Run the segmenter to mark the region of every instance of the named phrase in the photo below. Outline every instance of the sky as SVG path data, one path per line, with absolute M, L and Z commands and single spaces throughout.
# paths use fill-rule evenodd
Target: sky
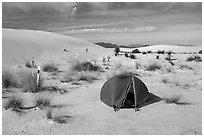
M 193 31 L 192 34 L 201 35 L 202 25 L 202 2 L 81 2 L 77 3 L 71 2 L 63 2 L 55 3 L 51 2 L 47 3 L 41 2 L 3 2 L 2 7 L 2 24 L 3 28 L 31 29 L 38 30 L 55 31 L 76 29 L 99 28 L 127 28 L 150 27 L 154 27 L 158 31 L 168 32 L 173 30 L 187 32 L 186 35 Z M 200 39 L 200 35 L 198 39 Z

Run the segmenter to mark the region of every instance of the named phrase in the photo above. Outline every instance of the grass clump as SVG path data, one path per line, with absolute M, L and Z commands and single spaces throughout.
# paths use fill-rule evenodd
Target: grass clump
M 26 73 L 25 73 L 22 79 L 22 86 L 25 91 L 26 92 L 30 92 L 35 93 L 42 89 L 43 87 L 43 80 L 41 76 L 37 87 L 37 75 L 36 71 L 35 73 L 28 72 Z
M 32 68 L 32 66 L 30 62 L 28 60 L 27 62 L 26 60 L 25 65 L 27 68 Z
M 182 69 L 188 69 L 193 70 L 193 67 L 187 64 L 182 63 L 181 65 L 180 63 L 180 69 L 184 70 Z
M 90 83 L 91 83 L 95 80 L 99 80 L 98 79 L 95 75 L 96 74 L 90 73 L 83 72 L 79 73 L 79 74 L 77 78 L 78 81 L 83 80 L 81 81 L 86 81 Z
M 87 61 L 83 62 L 81 62 L 77 61 L 74 65 L 73 63 L 72 70 L 75 71 L 99 71 L 101 69 L 100 66 L 96 65 L 94 65 L 91 63 Z
M 181 99 L 182 98 L 178 95 L 173 95 L 175 96 L 168 97 L 164 97 L 164 99 L 165 103 L 170 104 L 179 104 L 179 103 Z
M 24 106 L 23 100 L 22 99 L 15 96 L 14 96 L 10 98 L 4 106 L 4 107 L 6 110 L 10 109 L 15 112 L 19 114 L 25 113 L 24 112 L 21 108 L 25 107 Z
M 130 57 L 132 59 L 136 59 L 136 56 L 133 54 L 131 54 Z
M 52 64 L 47 64 L 43 65 L 43 71 L 46 72 L 53 72 L 58 71 L 58 68 L 55 64 L 51 63 Z
M 169 79 L 166 77 L 165 76 L 162 80 L 162 83 L 165 84 L 169 83 Z
M 19 87 L 19 85 L 20 87 L 19 82 L 17 78 L 16 75 L 9 70 L 3 70 L 2 75 L 2 87 L 4 88 Z
M 37 98 L 35 102 L 36 106 L 37 106 L 42 109 L 46 107 L 47 107 L 51 106 L 51 98 L 47 97 L 37 97 Z
M 200 56 L 194 55 L 196 56 L 191 56 L 186 59 L 186 62 L 193 61 L 198 62 L 202 62 L 202 58 Z
M 161 69 L 162 68 L 161 64 L 157 63 L 159 62 L 153 61 L 155 62 L 151 62 L 147 67 L 146 70 L 151 71 L 156 71 L 154 70 Z

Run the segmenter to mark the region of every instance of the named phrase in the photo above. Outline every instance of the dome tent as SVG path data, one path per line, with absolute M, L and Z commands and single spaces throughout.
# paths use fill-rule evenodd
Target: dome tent
M 121 108 L 134 108 L 136 111 L 138 107 L 146 102 L 148 98 L 149 94 L 148 90 L 145 84 L 138 78 L 133 74 L 125 73 L 127 74 L 120 74 L 113 77 L 106 81 L 101 90 L 100 97 L 101 101 L 107 105 L 114 108 L 115 111 L 119 110 Z

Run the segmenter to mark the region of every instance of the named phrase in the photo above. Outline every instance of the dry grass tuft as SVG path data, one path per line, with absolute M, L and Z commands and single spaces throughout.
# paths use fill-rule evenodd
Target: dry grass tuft
M 154 61 L 152 62 L 147 66 L 146 70 L 150 71 L 154 71 L 158 69 L 161 69 L 162 67 L 162 65 L 158 62 Z
M 87 61 L 83 62 L 77 61 L 76 62 L 72 64 L 72 71 L 100 71 L 101 69 L 101 67 L 97 65 L 95 65 Z
M 14 73 L 9 70 L 3 70 L 2 75 L 2 87 L 4 88 L 19 87 L 20 86 L 19 81 Z
M 10 109 L 15 112 L 21 115 L 22 114 L 25 112 L 20 108 L 23 108 L 24 106 L 23 100 L 22 99 L 15 96 L 14 96 L 12 97 L 8 100 L 8 101 L 4 106 L 4 107 L 6 110 Z
M 45 72 L 53 72 L 58 71 L 58 68 L 55 64 L 51 63 L 50 64 L 48 63 L 49 64 L 44 64 L 42 70 Z
M 170 97 L 164 97 L 164 99 L 165 103 L 170 104 L 174 104 L 172 103 L 176 104 L 180 104 L 179 103 L 181 99 L 182 98 L 178 95 L 174 95 Z
M 43 108 L 51 106 L 51 98 L 47 97 L 45 97 L 39 96 L 39 98 L 38 96 L 35 102 L 35 103 L 39 108 L 43 109 Z
M 30 92 L 35 93 L 42 89 L 43 87 L 43 80 L 41 76 L 39 82 L 38 87 L 37 84 L 37 75 L 36 71 L 35 73 L 28 72 L 26 73 L 25 73 L 22 79 L 22 86 L 25 91 L 26 92 Z
M 193 67 L 187 64 L 182 63 L 181 65 L 180 63 L 180 69 L 184 70 L 182 69 L 188 69 L 193 70 Z
M 202 62 L 202 58 L 200 56 L 196 55 L 195 56 L 191 56 L 186 59 L 187 62 L 192 61 L 198 62 Z

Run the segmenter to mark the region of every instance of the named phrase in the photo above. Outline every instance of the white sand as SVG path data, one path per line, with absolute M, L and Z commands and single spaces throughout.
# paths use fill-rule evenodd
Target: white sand
M 23 63 L 28 60 L 30 61 L 33 57 L 34 57 L 40 60 L 40 58 L 47 58 L 52 56 L 55 54 L 62 54 L 62 53 L 65 48 L 67 50 L 72 52 L 69 53 L 75 55 L 75 53 L 81 56 L 86 57 L 85 52 L 86 48 L 88 48 L 88 53 L 90 53 L 92 57 L 103 56 L 107 54 L 108 54 L 108 50 L 104 48 L 89 42 L 80 39 L 53 33 L 37 31 L 27 30 L 4 29 L 3 29 L 2 32 L 2 40 L 3 38 L 2 48 L 3 64 L 18 64 Z

